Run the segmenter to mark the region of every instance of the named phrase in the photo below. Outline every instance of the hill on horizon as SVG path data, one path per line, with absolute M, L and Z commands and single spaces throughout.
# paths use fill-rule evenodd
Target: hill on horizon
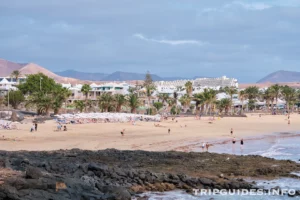
M 42 73 L 60 83 L 75 83 L 81 81 L 73 78 L 62 77 L 34 63 L 15 63 L 11 61 L 3 60 L 5 59 L 0 59 L 0 77 L 10 77 L 11 73 L 16 70 L 20 71 L 21 75 L 26 75 L 33 74 Z
M 290 71 L 281 70 L 274 72 L 268 75 L 257 82 L 258 83 L 268 83 L 266 82 L 275 83 L 294 82 L 300 82 L 300 72 Z
M 95 73 L 81 72 L 73 70 L 65 70 L 67 71 L 55 72 L 55 73 L 61 76 L 73 78 L 82 80 L 97 81 L 101 81 L 104 77 L 108 76 L 108 74 L 102 73 Z
M 109 74 L 101 73 L 97 73 L 81 72 L 74 70 L 69 70 L 58 72 L 53 72 L 37 64 L 33 63 L 17 63 L 0 58 L 0 77 L 10 77 L 11 73 L 15 70 L 19 70 L 22 75 L 36 74 L 41 72 L 46 75 L 60 83 L 81 83 L 95 81 L 95 82 L 114 81 L 129 81 L 144 80 L 146 74 L 141 73 L 117 71 L 113 73 Z M 151 74 L 153 81 L 165 81 L 182 80 L 200 78 L 200 77 L 187 78 L 181 77 L 161 77 L 155 74 Z
M 74 78 L 82 80 L 97 81 L 127 81 L 144 80 L 145 78 L 145 74 L 141 73 L 129 72 L 117 71 L 113 73 L 109 74 L 101 73 L 94 73 L 82 72 L 74 70 L 68 70 L 60 72 L 56 72 L 56 74 L 67 77 Z M 175 77 L 161 77 L 155 74 L 151 74 L 153 81 L 168 81 L 184 79 L 188 79 L 189 78 Z

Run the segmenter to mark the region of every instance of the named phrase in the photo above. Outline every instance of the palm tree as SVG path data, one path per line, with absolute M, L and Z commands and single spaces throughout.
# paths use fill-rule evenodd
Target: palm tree
M 193 85 L 191 81 L 189 81 L 185 83 L 186 95 L 187 93 L 188 97 L 191 97 L 193 90 Z
M 241 115 L 243 113 L 243 109 L 244 101 L 246 97 L 246 94 L 244 90 L 240 90 L 242 91 L 239 91 L 239 99 L 241 102 Z
M 179 100 L 185 111 L 186 112 L 187 112 L 187 108 L 190 104 L 191 100 L 191 98 L 186 94 L 179 99 Z
M 89 86 L 91 85 L 85 84 L 84 84 L 81 89 L 81 92 L 85 95 L 85 99 L 86 103 L 85 105 L 87 105 L 88 96 L 89 92 L 93 89 Z M 85 111 L 87 108 L 88 107 L 85 107 Z
M 290 106 L 292 103 L 293 102 L 296 100 L 296 94 L 297 94 L 295 89 L 290 87 L 286 85 L 286 86 L 281 87 L 281 93 L 283 96 L 286 102 L 287 113 L 288 112 L 289 114 Z
M 15 78 L 17 83 L 18 81 L 19 83 L 19 77 L 21 76 L 21 72 L 17 70 L 14 70 L 11 74 L 11 78 Z
M 71 91 L 66 88 L 58 87 L 53 91 L 52 97 L 53 95 L 53 103 L 52 107 L 54 111 L 54 114 L 56 114 L 60 111 L 59 110 L 63 105 L 64 102 L 66 105 L 66 102 L 68 98 L 72 93 Z
M 151 97 L 156 88 L 155 87 L 153 84 L 149 84 L 151 85 L 147 85 L 145 86 L 147 99 L 148 99 L 148 109 L 147 113 L 150 114 L 150 103 Z
M 272 89 L 272 93 L 275 98 L 275 104 L 277 107 L 278 99 L 280 96 L 282 88 L 280 85 L 276 84 L 274 86 L 273 84 L 270 88 Z M 274 111 L 274 106 L 272 106 L 273 108 Z
M 127 101 L 125 96 L 121 94 L 115 94 L 113 98 L 114 101 L 116 105 L 116 112 L 120 112 L 122 108 L 122 106 L 126 104 L 126 100 Z
M 268 89 L 263 92 L 262 96 L 263 98 L 266 102 L 267 111 L 269 111 L 269 106 L 271 101 L 272 109 L 273 111 L 274 105 L 273 107 L 274 97 L 275 99 L 274 94 L 274 89 L 271 87 L 268 88 Z
M 233 104 L 233 95 L 238 93 L 237 89 L 234 87 L 227 87 L 229 86 L 225 87 L 225 90 L 226 94 L 230 96 L 231 106 L 231 114 L 233 114 L 233 108 L 232 110 Z
M 109 111 L 109 109 L 111 106 L 113 102 L 113 100 L 114 100 L 112 95 L 110 94 L 112 93 L 103 93 L 99 98 L 99 107 L 102 108 L 102 111 L 107 112 Z
M 169 96 L 167 93 L 160 93 L 158 96 L 159 99 L 162 100 L 163 106 L 165 102 L 167 102 L 170 97 Z
M 85 101 L 79 100 L 75 100 L 74 103 L 75 108 L 79 110 L 80 112 L 84 112 L 83 111 L 86 106 L 84 102 Z
M 138 94 L 134 94 L 132 93 L 128 95 L 128 100 L 127 98 L 128 104 L 129 108 L 130 106 L 131 112 L 132 113 L 136 113 L 136 109 L 141 105 L 141 103 L 137 95 Z
M 26 107 L 31 105 L 35 105 L 37 110 L 38 115 L 43 114 L 44 114 L 48 115 L 50 110 L 53 105 L 53 101 L 54 97 L 52 94 L 44 94 L 44 93 L 40 91 L 37 91 L 35 92 L 27 98 L 26 105 L 25 105 Z
M 215 104 L 216 100 L 217 91 L 213 90 L 214 89 L 209 89 L 209 95 L 207 101 L 208 104 L 210 109 L 210 115 L 212 111 L 214 111 Z
M 254 105 L 256 101 L 256 99 L 259 95 L 259 88 L 256 86 L 249 86 L 251 87 L 247 87 L 245 90 L 245 93 L 249 101 L 248 105 L 249 107 L 249 104 Z
M 193 97 L 193 101 L 197 102 L 196 103 L 196 115 L 198 115 L 200 111 L 201 107 L 203 107 L 204 103 L 205 103 L 205 99 L 203 93 L 196 93 L 198 94 L 194 94 Z
M 210 114 L 211 112 L 214 108 L 216 100 L 217 91 L 213 90 L 214 89 L 209 89 L 205 88 L 202 94 L 203 96 L 205 108 L 205 114 L 208 114 L 208 111 L 210 111 Z
M 155 102 L 153 105 L 156 109 L 158 113 L 159 111 L 163 106 L 163 103 L 161 102 Z
M 229 109 L 231 105 L 231 100 L 227 98 L 223 98 L 225 99 L 222 99 L 216 103 L 218 110 L 219 108 L 219 113 L 222 114 L 223 110 L 225 110 L 225 114 L 228 114 Z

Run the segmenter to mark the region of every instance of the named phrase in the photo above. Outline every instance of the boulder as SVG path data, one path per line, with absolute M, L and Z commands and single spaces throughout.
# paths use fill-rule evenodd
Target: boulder
M 26 179 L 40 179 L 38 178 L 42 177 L 42 173 L 39 168 L 37 168 L 29 166 L 29 167 L 26 168 Z

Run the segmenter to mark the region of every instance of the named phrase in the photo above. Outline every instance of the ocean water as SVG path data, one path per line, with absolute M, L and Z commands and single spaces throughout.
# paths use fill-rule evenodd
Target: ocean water
M 300 161 L 300 133 L 274 133 L 273 135 L 267 136 L 263 136 L 260 138 L 244 138 L 244 143 L 243 148 L 240 147 L 239 140 L 234 146 L 231 142 L 224 144 L 216 144 L 208 150 L 211 152 L 220 153 L 224 153 L 240 155 L 259 155 L 276 159 L 292 160 L 296 162 Z M 248 195 L 244 196 L 238 195 L 224 195 L 202 196 L 195 196 L 188 194 L 183 191 L 170 191 L 172 192 L 158 193 L 150 193 L 142 194 L 150 197 L 150 200 L 208 200 L 212 199 L 217 200 L 236 200 L 240 199 L 251 200 L 264 200 L 273 199 L 277 200 L 294 199 L 300 199 L 300 197 L 288 197 L 287 195 L 283 196 L 274 196 L 270 195 L 254 196 Z M 258 186 L 262 186 L 266 189 L 270 189 L 278 186 L 282 189 L 291 189 L 300 190 L 300 176 L 300 172 L 295 172 L 292 174 L 298 175 L 299 179 L 285 178 L 274 180 L 269 181 L 263 180 L 256 181 Z M 194 151 L 201 151 L 201 143 L 200 145 L 195 147 Z
M 218 145 L 218 144 L 211 148 L 210 152 L 220 153 L 224 153 L 240 155 L 259 155 L 276 159 L 292 160 L 299 163 L 300 155 L 300 133 L 276 133 L 269 136 L 264 136 L 260 138 L 245 138 L 243 147 L 239 144 L 239 140 L 236 141 L 238 142 L 234 145 L 230 142 L 226 144 Z

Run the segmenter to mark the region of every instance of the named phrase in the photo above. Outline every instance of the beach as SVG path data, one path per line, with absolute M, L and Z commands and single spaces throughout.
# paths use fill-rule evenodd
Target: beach
M 175 150 L 180 151 L 192 151 L 191 147 L 199 145 L 203 142 L 214 143 L 219 143 L 231 141 L 234 136 L 238 142 L 243 137 L 245 141 L 245 147 L 247 144 L 247 138 L 259 138 L 276 133 L 298 132 L 300 125 L 300 114 L 291 114 L 290 119 L 292 124 L 288 125 L 288 121 L 287 116 L 281 115 L 268 115 L 248 114 L 247 117 L 232 117 L 216 118 L 213 120 L 208 117 L 203 117 L 199 120 L 192 117 L 179 117 L 172 121 L 171 118 L 165 121 L 159 122 L 147 122 L 137 121 L 134 126 L 130 122 L 124 123 L 99 123 L 77 124 L 67 124 L 68 131 L 56 131 L 57 123 L 53 120 L 47 121 L 38 125 L 38 131 L 34 132 L 29 132 L 32 125 L 28 119 L 26 124 L 18 124 L 18 130 L 0 130 L 0 150 L 14 151 L 19 150 L 42 151 L 49 150 L 70 149 L 77 148 L 87 150 L 100 150 L 109 148 L 113 148 L 121 150 L 136 150 L 159 151 Z M 119 133 L 125 128 L 124 137 Z M 233 135 L 229 134 L 232 127 L 233 129 Z M 159 123 L 159 127 L 154 125 Z M 209 149 L 214 150 L 214 146 Z M 170 134 L 167 133 L 170 128 Z
M 174 120 L 170 119 L 160 122 L 146 122 L 142 121 L 119 123 L 104 123 L 66 124 L 68 131 L 57 131 L 57 122 L 53 120 L 38 124 L 38 131 L 29 132 L 32 126 L 31 119 L 26 119 L 27 123 L 17 125 L 19 130 L 1 130 L 0 151 L 0 165 L 2 170 L 0 177 L 4 179 L 3 185 L 0 189 L 0 196 L 15 199 L 39 199 L 43 198 L 59 200 L 72 197 L 89 199 L 97 197 L 96 199 L 130 199 L 134 197 L 139 200 L 199 199 L 192 194 L 193 188 L 208 189 L 212 190 L 216 188 L 229 190 L 238 189 L 255 190 L 280 187 L 294 189 L 296 196 L 300 196 L 300 190 L 294 185 L 299 185 L 299 178 L 300 166 L 298 162 L 300 153 L 299 144 L 300 139 L 299 135 L 300 116 L 296 114 L 291 114 L 289 125 L 287 116 L 250 114 L 246 117 L 233 117 L 215 118 L 203 117 L 199 120 L 192 117 L 179 117 Z M 259 196 L 255 197 L 247 196 L 240 199 L 288 199 L 284 196 Z M 199 153 L 203 151 L 201 147 L 203 141 L 213 145 L 209 148 L 209 152 Z M 222 195 L 213 195 L 206 198 L 225 199 Z M 240 196 L 228 195 L 226 199 L 239 199 Z M 240 148 L 240 141 L 243 137 L 245 143 L 243 149 Z M 237 142 L 234 146 L 231 141 L 234 136 Z M 120 134 L 124 130 L 124 137 Z

